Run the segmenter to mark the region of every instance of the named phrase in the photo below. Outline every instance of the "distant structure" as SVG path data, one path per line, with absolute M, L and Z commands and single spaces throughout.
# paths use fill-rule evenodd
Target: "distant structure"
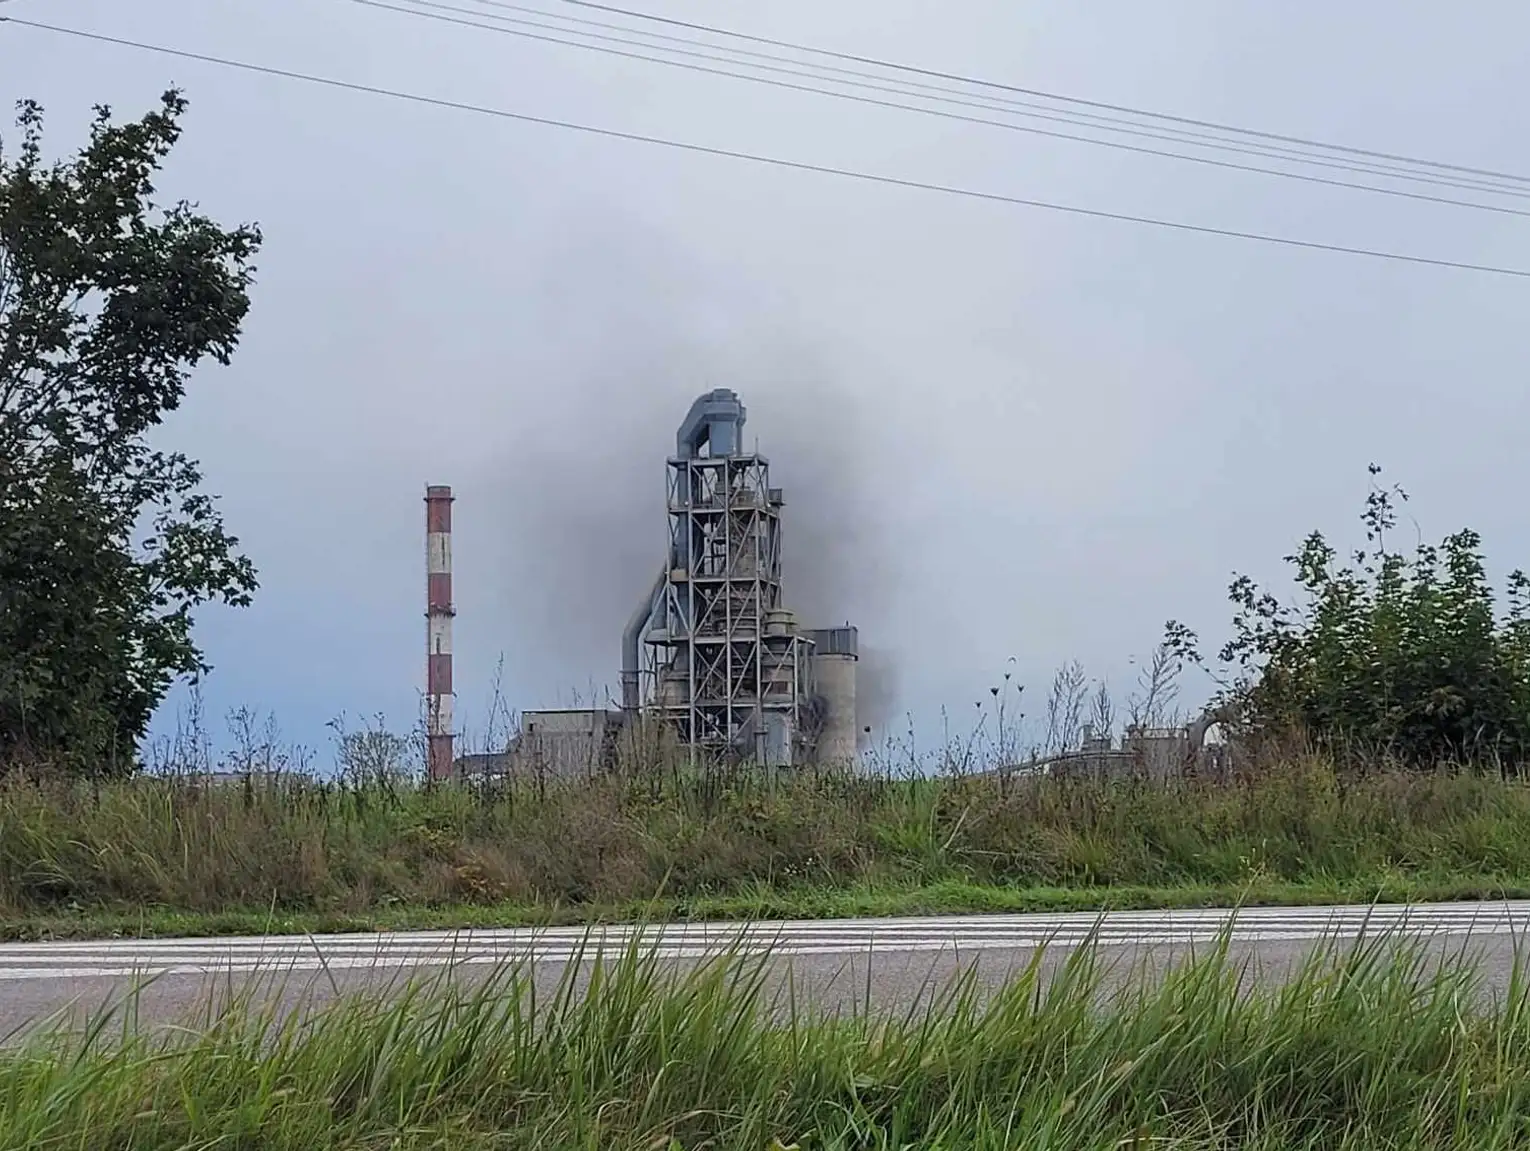
M 431 779 L 449 778 L 455 769 L 454 740 L 452 638 L 453 606 L 451 544 L 453 495 L 450 486 L 433 485 L 426 488 L 426 543 L 427 623 L 426 700 L 427 771 Z
M 711 756 L 779 766 L 829 758 L 854 759 L 857 638 L 853 627 L 805 633 L 783 596 L 783 489 L 771 485 L 769 459 L 744 447 L 745 408 L 735 391 L 720 388 L 697 397 L 676 432 L 675 452 L 666 463 L 667 546 L 664 563 L 630 619 L 622 640 L 622 706 L 629 717 L 646 713 L 671 726 L 683 745 Z M 817 690 L 821 678 L 830 692 Z
M 697 397 L 677 429 L 673 454 L 666 461 L 666 522 L 663 561 L 629 620 L 621 638 L 620 709 L 590 708 L 523 712 L 520 734 L 506 754 L 466 756 L 455 764 L 462 774 L 491 776 L 523 770 L 562 775 L 602 770 L 614 757 L 621 732 L 641 719 L 660 724 L 697 758 L 778 766 L 853 761 L 857 755 L 856 692 L 859 635 L 853 625 L 805 631 L 783 595 L 783 490 L 772 485 L 768 458 L 744 447 L 745 408 L 735 391 L 719 388 Z
M 814 724 L 810 751 L 813 758 L 822 763 L 845 764 L 855 760 L 859 748 L 860 728 L 857 722 L 858 630 L 847 624 L 841 627 L 815 630 L 808 633 L 812 646 L 810 691 Z
M 1109 732 L 1097 732 L 1092 725 L 1084 725 L 1080 746 L 1022 766 L 1027 771 L 1059 776 L 1101 778 L 1139 777 L 1161 781 L 1185 775 L 1224 776 L 1231 767 L 1234 748 L 1222 738 L 1208 738 L 1223 724 L 1234 720 L 1236 713 L 1231 704 L 1208 708 L 1191 723 L 1178 726 L 1127 725 L 1118 748 Z

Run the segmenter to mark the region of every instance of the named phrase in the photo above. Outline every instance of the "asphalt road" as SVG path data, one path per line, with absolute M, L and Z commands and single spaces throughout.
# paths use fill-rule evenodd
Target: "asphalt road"
M 0 944 L 0 1035 L 13 1035 L 50 1018 L 77 1018 L 138 988 L 137 1016 L 147 1022 L 183 1022 L 234 989 L 253 990 L 256 997 L 305 1008 L 357 987 L 398 986 L 415 976 L 471 977 L 510 962 L 529 963 L 538 983 L 555 984 L 570 964 L 598 949 L 621 949 L 637 932 L 665 963 L 683 966 L 731 951 L 768 951 L 772 970 L 791 973 L 799 999 L 833 1011 L 871 999 L 873 1008 L 904 1009 L 959 969 L 975 966 L 983 983 L 994 986 L 1045 946 L 1048 966 L 1093 936 L 1118 971 L 1167 963 L 1215 943 L 1231 921 L 1230 950 L 1264 976 L 1276 977 L 1324 941 L 1388 934 L 1422 939 L 1429 950 L 1466 950 L 1479 967 L 1487 991 L 1505 987 L 1520 938 L 1530 923 L 1530 901 L 1420 905 L 1143 911 L 1134 912 L 950 917 L 628 927 L 491 930 L 201 939 L 78 941 Z

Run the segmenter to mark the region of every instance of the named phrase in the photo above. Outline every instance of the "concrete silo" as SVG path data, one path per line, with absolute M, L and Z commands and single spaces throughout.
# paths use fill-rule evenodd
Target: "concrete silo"
M 816 630 L 810 633 L 813 646 L 811 677 L 817 708 L 818 723 L 814 750 L 816 759 L 823 764 L 845 765 L 854 762 L 858 749 L 859 727 L 857 721 L 858 632 L 856 628 L 847 624 L 843 627 Z

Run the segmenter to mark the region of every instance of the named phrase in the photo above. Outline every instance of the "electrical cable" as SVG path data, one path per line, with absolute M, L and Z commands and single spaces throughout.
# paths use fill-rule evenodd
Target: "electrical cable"
M 1070 113 L 1000 97 L 984 97 L 985 102 L 947 97 L 972 95 L 926 85 L 915 85 L 946 95 L 928 95 L 921 91 L 841 80 L 821 74 L 826 71 L 873 79 L 886 79 L 872 74 L 840 69 L 674 37 L 638 31 L 607 23 L 553 15 L 542 10 L 500 0 L 470 0 L 477 5 L 544 16 L 548 18 L 616 30 L 739 55 L 751 55 L 781 63 L 798 64 L 821 71 L 809 72 L 724 59 L 725 63 L 989 111 L 1247 155 L 1290 161 L 1339 170 L 1512 196 L 1530 195 L 1530 185 L 1515 187 L 1429 175 L 1385 165 L 1345 163 L 1266 145 L 1246 148 L 1212 136 L 1173 128 L 1167 132 L 1149 131 L 1130 121 L 1084 113 Z M 707 53 L 685 52 L 608 36 L 454 7 L 435 0 L 404 0 L 412 5 L 576 35 L 718 61 L 722 58 Z
M 1066 133 L 864 96 L 743 73 L 525 31 L 444 14 L 468 11 L 429 0 L 405 0 L 406 6 L 386 0 L 350 0 L 362 6 L 530 40 L 561 45 L 703 73 L 750 81 L 755 83 L 886 108 L 910 111 L 930 116 L 1111 148 L 1123 151 L 1318 184 L 1500 214 L 1530 217 L 1530 210 L 1442 196 L 1244 164 Z M 650 46 L 618 37 L 598 36 L 606 40 L 641 47 Z M 1498 193 L 1530 197 L 1530 190 Z M 692 52 L 686 54 L 716 61 L 720 58 Z M 571 34 L 597 37 L 595 33 L 576 32 Z M 519 20 L 538 28 L 552 27 Z M 1425 183 L 1441 183 L 1426 177 Z
M 1501 176 L 1512 184 L 1446 178 L 1372 161 L 1337 163 L 1333 158 L 1259 142 L 1254 147 L 1237 146 L 1224 137 L 1175 126 L 1149 132 L 1140 119 L 1159 115 L 1140 111 L 1138 121 L 1090 112 L 1071 111 L 999 95 L 983 95 L 976 101 L 972 92 L 914 81 L 893 80 L 904 87 L 892 88 L 857 83 L 861 80 L 887 81 L 891 78 L 874 73 L 807 61 L 633 28 L 624 25 L 572 16 L 563 16 L 507 0 L 468 0 L 479 7 L 465 10 L 428 0 L 405 0 L 419 5 L 596 38 L 595 34 L 480 12 L 484 8 L 522 13 L 659 40 L 741 56 L 816 69 L 808 73 L 732 60 L 728 63 L 779 72 L 957 105 L 1140 137 L 1349 171 L 1499 194 L 1520 196 L 1530 194 L 1530 177 Z M 1254 139 L 1261 135 L 1250 130 L 1229 128 L 1229 133 L 1244 133 Z M 755 39 L 717 28 L 715 35 Z M 1414 164 L 1440 167 L 1437 161 L 1417 160 Z M 803 52 L 817 53 L 823 50 L 802 47 Z M 986 81 L 970 80 L 969 84 L 984 85 Z M 598 37 L 632 44 L 615 37 Z M 842 81 L 836 76 L 856 78 Z
M 1251 136 L 1274 141 L 1518 182 L 1530 183 L 1530 176 L 1498 171 L 1327 142 L 1211 121 L 1060 94 L 859 55 L 810 46 L 657 15 L 590 0 L 561 0 L 568 5 L 750 42 L 939 79 L 1093 108 L 1163 120 L 1185 125 Z
M 273 77 L 280 77 L 326 87 L 631 142 L 695 154 L 739 160 L 780 169 L 834 176 L 845 179 L 1056 212 L 1082 217 L 1137 224 L 1187 233 L 1247 240 L 1298 249 L 1319 251 L 1530 280 L 1530 269 L 1446 259 L 1149 217 L 819 164 L 619 130 L 334 78 L 31 20 L 0 16 L 2 23 Z

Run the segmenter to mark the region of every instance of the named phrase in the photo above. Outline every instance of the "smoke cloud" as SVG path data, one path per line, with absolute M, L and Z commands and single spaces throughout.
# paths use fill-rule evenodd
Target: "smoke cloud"
M 664 280 L 665 258 L 632 250 L 613 277 L 611 251 L 601 252 L 602 279 L 584 282 L 576 273 L 578 259 L 564 259 L 548 289 L 549 313 L 537 327 L 535 352 L 519 349 L 517 361 L 536 364 L 534 420 L 506 427 L 505 448 L 474 471 L 458 493 L 459 660 L 467 677 L 481 675 L 503 652 L 506 685 L 516 709 L 605 701 L 614 695 L 621 630 L 662 563 L 667 535 L 664 512 L 665 458 L 673 451 L 674 431 L 697 394 L 719 386 L 736 389 L 747 408 L 745 443 L 770 458 L 773 484 L 785 490 L 783 575 L 786 600 L 807 628 L 854 622 L 871 642 L 860 669 L 864 724 L 880 724 L 892 705 L 891 661 L 877 659 L 874 637 L 885 616 L 896 559 L 889 530 L 889 478 L 877 474 L 867 406 L 877 389 L 816 333 L 718 281 L 708 293 L 677 293 Z
M 857 672 L 856 696 L 858 725 L 863 729 L 862 739 L 880 740 L 899 717 L 900 689 L 899 667 L 893 654 L 873 640 L 873 644 L 861 643 Z M 863 732 L 869 728 L 869 736 Z

